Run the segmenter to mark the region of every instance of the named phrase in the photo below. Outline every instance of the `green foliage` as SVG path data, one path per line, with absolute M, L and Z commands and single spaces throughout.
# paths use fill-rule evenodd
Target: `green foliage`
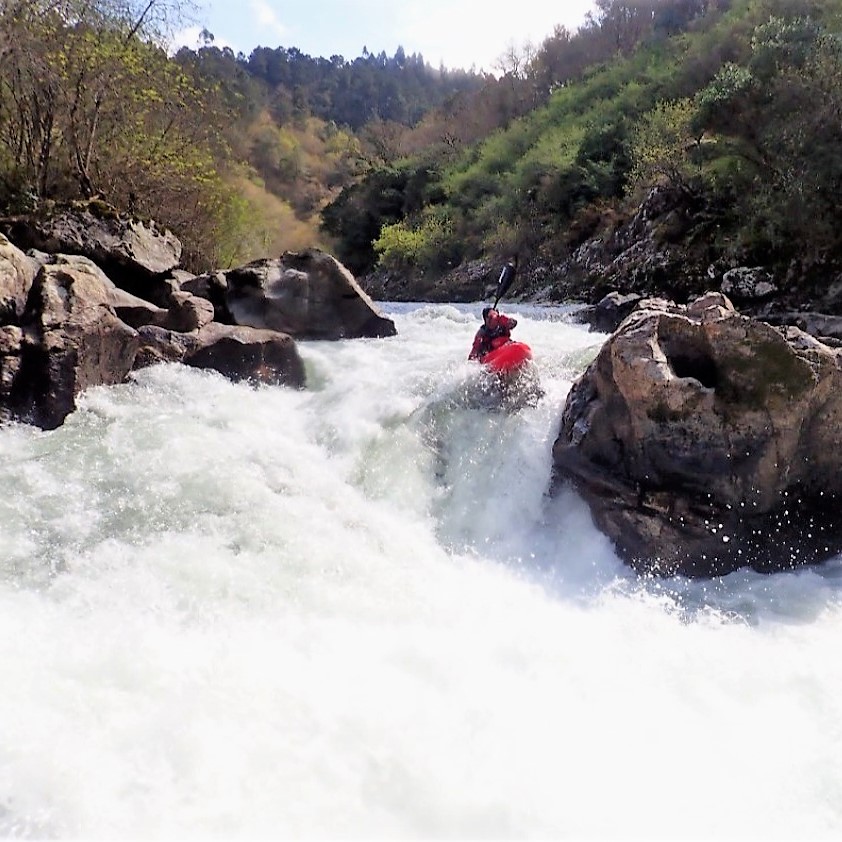
M 631 185 L 648 185 L 662 178 L 674 186 L 687 187 L 699 165 L 694 167 L 690 159 L 690 150 L 699 145 L 691 130 L 697 109 L 692 101 L 686 99 L 670 102 L 661 102 L 643 116 L 634 129 L 631 141 L 631 153 L 632 166 L 629 178 Z
M 570 231 L 588 229 L 631 189 L 631 198 L 660 181 L 681 189 L 706 211 L 712 247 L 735 256 L 780 260 L 806 242 L 819 249 L 840 248 L 841 215 L 833 198 L 842 188 L 841 72 L 837 40 L 825 36 L 820 21 L 842 20 L 842 5 L 834 0 L 735 0 L 731 4 L 671 1 L 653 5 L 651 18 L 619 0 L 600 0 L 599 11 L 576 37 L 559 32 L 548 54 L 535 65 L 540 74 L 564 73 L 564 80 L 540 106 L 443 162 L 438 209 L 452 220 L 467 257 L 494 251 L 556 249 Z M 422 247 L 430 239 L 421 213 L 382 233 L 377 243 L 381 259 L 399 265 L 423 266 Z M 585 44 L 602 64 L 576 64 L 575 52 Z M 614 52 L 603 51 L 613 38 Z
M 809 56 L 820 33 L 820 28 L 817 23 L 808 17 L 785 18 L 781 17 L 770 17 L 768 21 L 755 28 L 751 41 L 751 54 L 750 66 L 755 75 L 767 79 L 786 69 L 802 67 Z
M 665 181 L 691 191 L 709 215 L 712 250 L 783 261 L 800 249 L 817 254 L 840 253 L 842 170 L 842 57 L 837 33 L 842 27 L 841 0 L 601 0 L 576 35 L 559 29 L 532 58 L 515 56 L 501 79 L 430 69 L 420 56 L 397 53 L 314 59 L 293 48 L 258 48 L 247 58 L 211 46 L 170 57 L 156 45 L 155 28 L 134 30 L 131 14 L 148 3 L 89 0 L 73 5 L 73 15 L 57 14 L 58 4 L 25 1 L 0 5 L 0 209 L 15 213 L 45 200 L 98 195 L 169 226 L 182 238 L 192 268 L 208 268 L 324 237 L 340 259 L 358 275 L 376 264 L 433 271 L 478 254 L 543 251 L 557 255 L 635 197 L 635 191 Z M 155 0 L 148 8 L 158 24 L 179 0 Z
M 734 248 L 765 260 L 787 260 L 797 252 L 823 256 L 840 250 L 839 234 L 842 217 L 838 209 L 838 197 L 842 184 L 842 130 L 838 118 L 842 104 L 842 49 L 836 36 L 825 35 L 817 20 L 805 15 L 804 5 L 793 7 L 791 15 L 771 15 L 755 27 L 747 40 L 751 50 L 740 63 L 727 63 L 698 97 L 697 125 L 708 132 L 715 152 L 704 164 L 704 173 L 716 189 L 727 193 L 734 203 Z
M 433 176 L 424 166 L 416 170 L 407 167 L 377 171 L 360 183 L 343 189 L 337 198 L 325 207 L 321 214 L 323 231 L 333 238 L 334 249 L 339 259 L 353 272 L 357 273 L 368 270 L 375 265 L 377 258 L 373 244 L 379 238 L 384 227 L 402 221 L 414 208 L 411 204 L 414 195 L 423 190 L 423 184 Z M 416 204 L 423 204 L 423 198 L 415 198 Z
M 754 77 L 750 69 L 729 61 L 721 67 L 711 82 L 696 95 L 696 101 L 698 112 L 696 123 L 705 126 L 726 126 L 734 114 L 740 112 L 741 107 L 747 106 L 754 87 Z
M 446 214 L 433 210 L 423 214 L 416 224 L 406 221 L 384 226 L 374 245 L 375 250 L 379 257 L 379 265 L 386 269 L 404 271 L 416 269 L 427 270 L 441 270 L 453 265 L 461 259 L 461 249 L 454 235 L 454 226 L 451 218 Z

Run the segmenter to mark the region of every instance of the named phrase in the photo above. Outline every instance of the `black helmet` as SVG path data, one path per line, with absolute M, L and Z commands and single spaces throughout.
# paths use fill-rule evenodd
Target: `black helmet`
M 483 320 L 486 320 L 489 312 L 494 308 L 490 307 L 484 307 L 482 311 L 482 316 Z

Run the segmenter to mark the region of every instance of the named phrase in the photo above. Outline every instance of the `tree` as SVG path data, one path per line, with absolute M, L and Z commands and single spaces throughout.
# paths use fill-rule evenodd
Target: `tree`
M 691 163 L 690 154 L 693 149 L 698 150 L 701 142 L 701 134 L 694 134 L 692 124 L 697 109 L 691 99 L 669 102 L 660 102 L 638 122 L 632 134 L 631 153 L 632 165 L 630 180 L 632 185 L 650 185 L 664 179 L 672 186 L 685 190 L 690 190 L 692 180 L 698 169 L 698 164 L 694 167 Z

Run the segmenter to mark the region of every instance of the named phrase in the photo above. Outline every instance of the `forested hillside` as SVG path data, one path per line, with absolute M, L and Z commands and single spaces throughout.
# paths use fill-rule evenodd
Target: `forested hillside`
M 730 2 L 605 2 L 598 3 L 598 15 L 576 35 L 548 40 L 521 77 L 549 96 L 526 114 L 475 143 L 431 146 L 347 189 L 324 213 L 326 227 L 338 237 L 337 252 L 363 274 L 378 265 L 400 273 L 435 275 L 474 258 L 514 253 L 549 267 L 560 266 L 586 241 L 596 250 L 633 218 L 653 186 L 671 194 L 674 212 L 656 234 L 704 270 L 707 265 L 766 265 L 783 275 L 811 266 L 827 266 L 841 254 L 842 214 L 838 200 L 842 179 L 842 51 L 839 0 L 734 0 Z M 580 60 L 583 44 L 604 48 L 610 41 L 611 57 L 590 65 Z M 372 248 L 360 241 L 359 219 L 365 219 Z
M 842 253 L 838 196 L 842 180 L 842 91 L 841 0 L 600 0 L 578 32 L 557 28 L 539 47 L 503 51 L 495 76 L 428 66 L 419 55 L 368 53 L 352 59 L 309 57 L 293 47 L 259 48 L 246 57 L 215 46 L 212 33 L 204 33 L 205 47 L 169 54 L 167 37 L 180 20 L 181 0 L 5 0 L 0 3 L 0 214 L 44 212 L 55 202 L 94 198 L 170 227 L 186 243 L 186 264 L 197 270 L 222 266 L 313 244 L 329 248 L 358 275 L 379 270 L 438 276 L 468 261 L 517 253 L 528 261 L 559 267 L 584 243 L 608 242 L 635 215 L 654 186 L 673 195 L 676 212 L 658 234 L 696 261 L 775 265 L 828 263 Z
M 152 218 L 173 229 L 186 244 L 185 262 L 197 270 L 226 265 L 319 242 L 319 212 L 339 191 L 391 156 L 391 140 L 418 121 L 428 110 L 460 92 L 478 90 L 486 82 L 476 74 L 428 67 L 419 55 L 406 56 L 399 46 L 392 58 L 368 53 L 354 60 L 312 58 L 293 48 L 257 49 L 248 57 L 213 46 L 213 34 L 204 32 L 205 46 L 195 51 L 181 49 L 174 57 L 167 51 L 168 37 L 181 21 L 182 0 L 3 0 L 0 4 L 0 214 L 49 210 L 50 203 L 97 197 L 116 208 Z

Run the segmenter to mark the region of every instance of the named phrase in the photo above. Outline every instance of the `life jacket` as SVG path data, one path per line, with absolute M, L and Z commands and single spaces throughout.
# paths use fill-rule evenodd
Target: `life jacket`
M 498 316 L 498 321 L 494 328 L 488 328 L 484 323 L 476 333 L 469 359 L 481 359 L 491 351 L 505 344 L 510 340 L 510 332 L 516 326 L 517 321 L 502 314 Z

